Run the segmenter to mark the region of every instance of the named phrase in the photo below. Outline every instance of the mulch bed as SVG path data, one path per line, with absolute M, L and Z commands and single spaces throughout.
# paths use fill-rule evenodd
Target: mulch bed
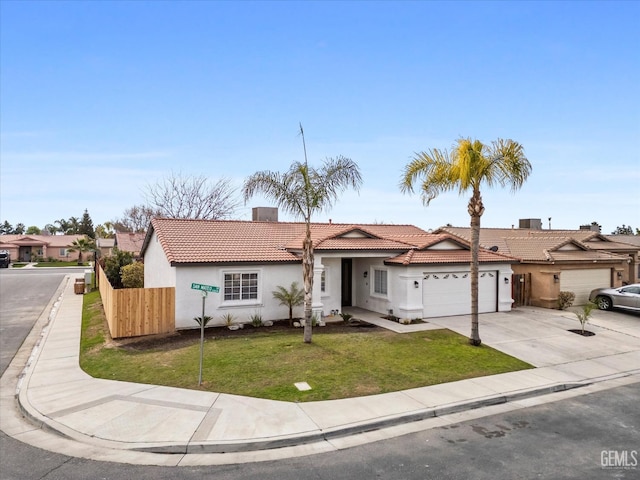
M 589 331 L 585 330 L 584 332 L 580 329 L 570 329 L 567 331 L 574 333 L 587 337 L 596 335 L 594 334 L 596 333 Z
M 169 334 L 152 335 L 141 337 L 126 338 L 112 340 L 111 346 L 117 348 L 133 351 L 156 350 L 170 350 L 191 345 L 199 341 L 201 333 L 200 328 L 178 330 Z M 272 326 L 255 327 L 246 323 L 243 328 L 236 330 L 230 330 L 225 326 L 217 326 L 205 328 L 204 333 L 205 339 L 210 340 L 251 336 L 258 333 L 265 334 L 287 331 L 298 331 L 302 339 L 303 327 L 291 327 L 287 319 L 274 321 Z M 356 331 L 365 331 L 380 330 L 381 328 L 371 324 L 357 320 L 352 320 L 348 322 L 330 322 L 322 327 L 314 327 L 314 333 L 352 333 Z M 301 322 L 300 318 L 293 321 Z

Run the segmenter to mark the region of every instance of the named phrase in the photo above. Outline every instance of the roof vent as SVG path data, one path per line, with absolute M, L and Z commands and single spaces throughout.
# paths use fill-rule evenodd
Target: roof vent
M 493 245 L 495 246 L 493 246 L 488 249 L 493 252 L 497 252 L 499 248 L 500 247 Z
M 274 207 L 253 207 L 252 210 L 252 221 L 271 222 L 278 222 L 278 208 Z

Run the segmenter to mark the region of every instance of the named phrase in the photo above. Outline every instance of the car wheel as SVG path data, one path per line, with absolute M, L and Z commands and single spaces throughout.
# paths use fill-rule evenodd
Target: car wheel
M 611 310 L 612 308 L 612 302 L 610 298 L 605 296 L 598 296 L 595 302 L 600 310 Z

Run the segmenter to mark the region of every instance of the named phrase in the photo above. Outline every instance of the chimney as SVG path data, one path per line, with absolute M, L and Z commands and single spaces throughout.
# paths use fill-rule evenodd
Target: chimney
M 519 219 L 519 227 L 520 229 L 524 229 L 541 230 L 542 228 L 542 223 L 541 219 Z
M 253 207 L 252 210 L 252 221 L 269 222 L 278 222 L 278 208 L 274 207 Z

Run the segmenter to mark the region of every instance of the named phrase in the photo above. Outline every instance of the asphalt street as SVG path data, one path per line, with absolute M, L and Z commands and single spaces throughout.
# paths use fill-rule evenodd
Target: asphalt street
M 96 462 L 42 451 L 1 436 L 2 465 L 0 476 L 1 480 L 75 480 L 98 479 L 110 480 L 133 479 L 171 480 L 176 479 L 197 480 L 214 478 L 218 480 L 254 479 L 267 480 L 338 480 L 345 479 L 416 480 L 439 479 L 479 480 L 490 479 L 533 479 L 565 480 L 640 479 L 640 466 L 634 459 L 640 460 L 640 408 L 640 384 L 636 384 L 575 397 L 503 414 L 484 416 L 478 411 L 479 418 L 331 453 L 270 462 L 200 467 L 158 467 Z M 613 464 L 613 460 L 622 460 L 626 454 L 627 464 Z

